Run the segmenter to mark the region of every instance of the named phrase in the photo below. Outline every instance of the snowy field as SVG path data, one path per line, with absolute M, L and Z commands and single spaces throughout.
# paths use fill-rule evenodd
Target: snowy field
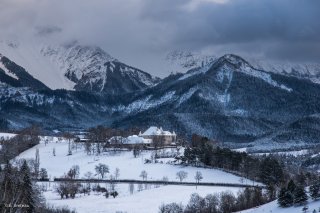
M 88 196 L 79 195 L 75 199 L 61 200 L 58 194 L 52 191 L 45 192 L 44 195 L 48 203 L 58 207 L 67 206 L 71 209 L 75 209 L 79 213 L 114 213 L 118 212 L 135 213 L 157 213 L 161 204 L 165 204 L 175 202 L 185 205 L 187 204 L 192 193 L 197 193 L 202 196 L 209 194 L 217 193 L 227 191 L 229 191 L 235 194 L 241 189 L 237 188 L 213 187 L 201 186 L 197 187 L 193 186 L 161 186 L 157 188 L 150 186 L 151 188 L 141 191 L 137 191 L 137 185 L 135 185 L 135 192 L 131 195 L 128 189 L 128 184 L 118 184 L 115 190 L 119 191 L 119 196 L 115 198 L 109 197 L 108 199 L 103 196 L 103 194 L 98 194 L 92 193 Z
M 164 163 L 149 164 L 145 164 L 145 159 L 150 159 L 153 151 L 145 151 L 137 158 L 134 157 L 132 151 L 112 152 L 104 153 L 99 156 L 93 155 L 87 155 L 83 147 L 73 147 L 73 155 L 67 156 L 68 150 L 68 141 L 52 137 L 42 137 L 40 144 L 20 154 L 16 159 L 35 159 L 36 149 L 39 149 L 40 161 L 40 168 L 46 168 L 50 178 L 59 177 L 63 175 L 74 165 L 79 165 L 80 169 L 80 173 L 79 177 L 82 178 L 88 172 L 95 174 L 95 166 L 100 163 L 108 165 L 110 170 L 107 176 L 108 179 L 115 172 L 116 168 L 120 168 L 120 175 L 119 179 L 132 179 L 141 180 L 140 174 L 143 169 L 148 173 L 148 180 L 161 180 L 165 175 L 169 181 L 178 181 L 176 178 L 176 173 L 181 170 L 186 171 L 189 176 L 183 181 L 195 182 L 194 176 L 197 171 L 201 172 L 203 176 L 202 182 L 227 183 L 243 183 L 252 184 L 252 181 L 215 169 L 209 169 L 167 164 L 166 162 L 173 160 L 172 158 L 160 159 Z M 103 213 L 114 213 L 118 212 L 135 213 L 157 213 L 160 205 L 164 203 L 178 202 L 186 206 L 192 193 L 197 193 L 202 196 L 226 191 L 230 191 L 236 195 L 240 188 L 234 187 L 223 187 L 201 186 L 186 186 L 162 185 L 158 186 L 154 185 L 141 185 L 135 184 L 135 188 L 133 194 L 130 193 L 128 184 L 117 184 L 115 189 L 119 192 L 119 196 L 115 198 L 110 197 L 107 199 L 103 195 L 93 192 L 89 195 L 79 195 L 74 199 L 62 199 L 54 190 L 55 183 L 51 183 L 47 191 L 43 194 L 49 204 L 56 206 L 67 206 L 72 209 L 74 209 L 79 213 Z M 104 183 L 99 186 L 106 187 L 111 187 Z M 55 157 L 53 154 L 53 149 L 55 149 Z M 175 151 L 170 149 L 169 149 L 166 151 Z M 38 183 L 46 185 L 48 183 Z M 94 178 L 98 178 L 97 174 Z
M 144 151 L 139 157 L 134 158 L 132 151 L 124 151 L 116 153 L 110 152 L 101 154 L 100 156 L 86 154 L 83 147 L 78 147 L 78 149 L 73 149 L 73 154 L 67 157 L 68 149 L 68 143 L 65 141 L 58 141 L 55 137 L 53 140 L 49 139 L 49 141 L 46 145 L 43 141 L 38 145 L 20 154 L 16 159 L 34 159 L 37 147 L 39 149 L 40 159 L 40 168 L 44 168 L 47 169 L 49 177 L 53 178 L 63 176 L 74 165 L 79 165 L 80 169 L 80 173 L 79 178 L 83 177 L 88 172 L 95 174 L 95 166 L 101 163 L 108 165 L 110 172 L 107 176 L 113 174 L 117 167 L 120 169 L 120 175 L 119 179 L 132 179 L 141 180 L 140 174 L 143 169 L 148 173 L 148 180 L 161 180 L 165 175 L 169 181 L 179 181 L 176 177 L 176 173 L 181 170 L 188 172 L 188 177 L 183 181 L 195 182 L 194 176 L 197 171 L 201 172 L 203 176 L 202 182 L 227 183 L 245 183 L 252 184 L 252 181 L 244 179 L 234 175 L 218 170 L 192 167 L 188 167 L 177 165 L 172 165 L 164 163 L 150 164 L 145 164 L 145 159 L 150 159 L 152 152 L 150 151 Z M 53 156 L 53 150 L 54 148 L 57 156 Z M 171 159 L 165 159 L 164 162 L 165 162 Z
M 278 207 L 277 201 L 273 201 L 273 202 L 268 203 L 259 207 L 250 209 L 249 210 L 241 211 L 241 213 L 303 213 L 302 208 L 303 210 L 303 206 L 293 207 L 286 208 L 282 208 Z M 317 213 L 318 212 L 320 211 L 320 201 L 311 201 L 311 199 L 307 205 L 308 209 L 306 213 L 312 213 L 315 209 Z

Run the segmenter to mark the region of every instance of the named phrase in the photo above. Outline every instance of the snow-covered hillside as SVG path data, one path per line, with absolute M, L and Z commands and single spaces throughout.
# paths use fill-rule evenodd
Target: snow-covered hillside
M 302 210 L 304 206 L 297 206 L 285 208 L 281 208 L 277 203 L 277 201 L 273 201 L 273 202 L 268 203 L 259 207 L 239 212 L 237 213 L 303 213 L 303 210 Z M 307 213 L 312 213 L 315 209 L 317 213 L 320 209 L 320 201 L 313 201 L 309 200 L 309 202 L 307 205 L 308 208 Z
M 188 176 L 185 181 L 195 182 L 194 178 L 196 171 L 200 171 L 203 175 L 203 182 L 228 183 L 245 183 L 252 184 L 252 181 L 248 180 L 240 180 L 240 177 L 218 170 L 183 166 L 167 164 L 165 162 L 174 159 L 163 159 L 164 163 L 150 164 L 145 164 L 145 159 L 150 159 L 153 151 L 144 151 L 140 157 L 134 158 L 132 151 L 125 151 L 114 153 L 112 151 L 104 153 L 99 156 L 93 155 L 87 155 L 83 147 L 78 146 L 77 148 L 74 147 L 72 155 L 68 156 L 68 143 L 64 140 L 60 141 L 56 138 L 43 138 L 40 144 L 20 154 L 16 159 L 31 159 L 35 157 L 35 153 L 37 148 L 39 149 L 40 157 L 41 158 L 40 165 L 41 168 L 46 168 L 49 174 L 52 178 L 57 177 L 57 178 L 62 176 L 74 165 L 79 165 L 80 169 L 80 177 L 83 177 L 85 173 L 90 172 L 95 173 L 95 166 L 101 163 L 108 165 L 111 173 L 113 173 L 117 167 L 120 169 L 121 179 L 141 179 L 140 174 L 143 169 L 148 173 L 148 180 L 161 180 L 164 176 L 168 177 L 169 181 L 177 181 L 176 176 L 176 172 L 182 170 L 188 172 Z M 53 156 L 53 150 L 54 148 L 57 156 Z M 48 139 L 48 143 L 43 143 Z
M 104 153 L 98 156 L 94 155 L 87 155 L 83 147 L 78 144 L 78 147 L 73 146 L 72 155 L 67 156 L 68 150 L 68 142 L 63 138 L 51 137 L 43 136 L 41 140 L 40 144 L 20 154 L 16 159 L 35 159 L 36 149 L 39 149 L 40 163 L 40 168 L 46 168 L 51 179 L 62 176 L 74 165 L 78 165 L 80 169 L 80 178 L 84 177 L 87 172 L 91 172 L 94 178 L 98 178 L 95 174 L 95 166 L 101 163 L 108 165 L 110 171 L 107 175 L 107 179 L 117 168 L 121 169 L 119 179 L 132 179 L 141 180 L 140 174 L 142 170 L 147 171 L 147 180 L 160 180 L 167 176 L 169 181 L 177 181 L 176 174 L 180 170 L 188 172 L 188 176 L 184 181 L 195 182 L 195 175 L 197 171 L 201 172 L 203 176 L 202 182 L 252 184 L 252 181 L 215 169 L 209 169 L 167 164 L 173 158 L 167 158 L 159 159 L 160 163 L 149 163 L 145 164 L 145 159 L 150 158 L 153 151 L 144 151 L 139 157 L 134 158 L 132 151 L 110 152 Z M 115 189 L 120 195 L 115 198 L 110 198 L 106 199 L 103 193 L 93 192 L 89 195 L 78 194 L 75 199 L 61 199 L 59 195 L 55 192 L 57 182 L 49 183 L 45 182 L 37 184 L 47 189 L 43 194 L 48 204 L 59 207 L 63 206 L 67 206 L 71 209 L 75 209 L 78 213 L 85 213 L 89 212 L 94 213 L 102 212 L 109 213 L 121 212 L 134 213 L 154 213 L 158 212 L 160 206 L 164 203 L 178 202 L 186 206 L 192 193 L 197 193 L 201 196 L 228 191 L 236 195 L 242 189 L 237 187 L 191 186 L 159 185 L 143 185 L 135 184 L 133 192 L 129 189 L 129 184 L 116 184 Z M 99 184 L 109 190 L 110 184 Z M 166 152 L 176 152 L 176 149 L 165 149 Z M 52 154 L 55 149 L 55 156 Z

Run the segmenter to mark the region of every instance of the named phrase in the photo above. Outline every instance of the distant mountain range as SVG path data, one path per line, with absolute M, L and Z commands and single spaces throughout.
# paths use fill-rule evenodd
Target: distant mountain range
M 1 51 L 0 62 L 0 129 L 21 128 L 34 123 L 41 124 L 47 130 L 71 128 L 76 129 L 85 128 L 100 124 L 116 127 L 145 127 L 155 125 L 174 130 L 181 134 L 190 135 L 195 133 L 226 142 L 244 143 L 277 144 L 282 147 L 286 143 L 292 146 L 317 143 L 320 135 L 320 101 L 319 66 L 303 65 L 282 66 L 274 65 L 273 69 L 260 62 L 250 62 L 237 55 L 229 54 L 219 57 L 213 57 L 175 51 L 167 56 L 168 69 L 174 72 L 162 80 L 138 69 L 125 64 L 114 58 L 98 47 L 83 46 L 76 42 L 60 45 L 41 45 L 31 49 L 21 44 L 3 43 L 0 46 L 7 46 Z

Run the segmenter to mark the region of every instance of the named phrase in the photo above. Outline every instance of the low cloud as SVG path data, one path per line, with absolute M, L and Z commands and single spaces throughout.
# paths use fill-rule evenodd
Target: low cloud
M 298 0 L 162 0 L 57 0 L 0 0 L 0 36 L 4 38 L 12 38 L 22 36 L 33 36 L 36 32 L 44 34 L 51 33 L 57 33 L 64 39 L 77 39 L 89 44 L 94 44 L 102 47 L 108 52 L 121 60 L 155 74 L 162 76 L 167 74 L 162 64 L 165 53 L 177 49 L 183 49 L 208 52 L 217 55 L 229 52 L 237 53 L 249 56 L 259 56 L 272 59 L 300 61 L 313 61 L 320 62 L 320 19 L 320 1 L 316 0 L 302 1 Z

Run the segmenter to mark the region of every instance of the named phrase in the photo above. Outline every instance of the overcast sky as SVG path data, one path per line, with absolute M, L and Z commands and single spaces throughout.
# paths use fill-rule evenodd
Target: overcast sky
M 167 53 L 173 50 L 186 50 L 202 52 L 214 55 L 221 55 L 225 53 L 235 53 L 245 56 L 257 56 L 272 59 L 305 62 L 309 61 L 320 62 L 320 0 L 315 0 L 0 0 L 0 36 L 5 37 L 26 36 L 33 33 L 35 28 L 46 26 L 53 26 L 60 27 L 63 39 L 77 39 L 84 43 L 99 45 L 109 53 L 120 60 L 154 74 L 161 76 L 167 75 L 162 61 Z

